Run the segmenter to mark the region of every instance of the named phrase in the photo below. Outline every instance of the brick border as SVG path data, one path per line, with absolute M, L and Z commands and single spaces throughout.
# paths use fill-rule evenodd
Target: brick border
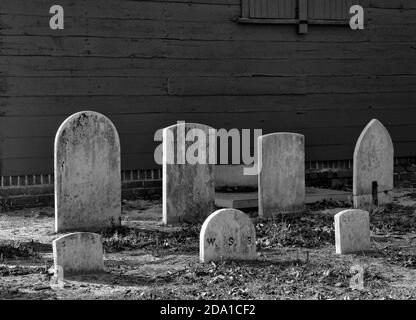
M 54 188 L 53 183 L 54 179 L 52 174 L 43 174 L 38 175 L 10 176 L 0 178 L 0 206 L 3 208 L 32 206 L 53 206 L 54 200 Z M 122 190 L 122 199 L 135 199 L 140 197 L 144 197 L 161 194 L 162 186 L 162 173 L 161 169 L 148 169 L 144 170 L 126 170 L 121 172 Z

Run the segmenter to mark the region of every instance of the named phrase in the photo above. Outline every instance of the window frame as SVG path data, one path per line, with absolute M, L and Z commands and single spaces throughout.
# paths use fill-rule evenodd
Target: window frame
M 293 24 L 298 25 L 298 33 L 303 34 L 308 32 L 308 25 L 349 25 L 349 19 L 308 19 L 308 0 L 297 0 L 297 8 L 296 12 L 297 18 L 293 19 L 277 18 L 254 18 L 250 17 L 250 0 L 241 0 L 241 17 L 236 20 L 240 23 L 255 24 Z M 360 2 L 357 0 L 357 5 Z

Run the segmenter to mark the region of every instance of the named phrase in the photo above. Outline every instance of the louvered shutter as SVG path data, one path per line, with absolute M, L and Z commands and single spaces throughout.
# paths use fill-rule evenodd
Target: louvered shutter
M 249 0 L 249 18 L 264 19 L 270 18 L 273 19 L 295 19 L 296 17 L 297 0 Z
M 359 4 L 357 0 L 308 0 L 308 20 L 349 20 L 350 16 L 349 11 L 350 7 L 355 4 Z
M 302 34 L 307 33 L 309 24 L 348 24 L 351 14 L 348 12 L 353 5 L 361 4 L 359 0 L 242 0 L 242 18 L 238 21 L 249 23 L 265 23 L 288 24 L 299 24 L 298 32 Z

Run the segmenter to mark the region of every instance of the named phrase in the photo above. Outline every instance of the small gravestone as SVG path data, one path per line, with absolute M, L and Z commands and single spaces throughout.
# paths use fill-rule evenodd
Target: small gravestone
M 367 211 L 355 209 L 349 209 L 340 212 L 334 216 L 335 224 L 335 234 L 336 254 L 344 254 L 360 252 L 368 250 L 370 245 L 369 213 Z
M 65 288 L 66 282 L 64 279 L 64 273 L 63 269 L 60 265 L 56 265 L 53 269 L 54 275 L 50 280 L 50 287 L 53 289 L 61 289 Z
M 305 166 L 304 135 L 293 133 L 274 133 L 269 135 L 259 136 L 258 143 L 259 162 L 261 165 L 261 170 L 258 176 L 259 216 L 265 218 L 272 218 L 281 213 L 294 213 L 303 211 L 305 204 Z
M 254 226 L 249 217 L 244 213 L 235 209 L 221 209 L 213 213 L 207 218 L 202 227 L 200 235 L 200 261 L 205 262 L 227 260 L 249 260 L 256 259 L 256 235 Z
M 104 271 L 103 254 L 103 246 L 101 236 L 97 234 L 84 232 L 79 232 L 66 235 L 52 241 L 54 263 L 55 277 L 62 280 L 65 277 L 80 274 L 99 273 Z
M 355 265 L 350 268 L 350 271 L 353 275 L 350 280 L 350 288 L 353 290 L 357 290 L 361 291 L 365 289 L 365 270 L 363 266 L 357 265 Z
M 368 210 L 372 210 L 373 208 L 382 207 L 392 202 L 394 155 L 393 143 L 387 130 L 377 119 L 372 119 L 362 132 L 355 146 L 353 164 L 353 196 L 354 208 Z
M 216 144 L 214 139 L 209 139 L 211 133 L 216 131 L 210 127 L 205 125 L 191 123 L 179 123 L 179 124 L 168 127 L 163 130 L 163 203 L 163 224 L 172 224 L 186 222 L 190 223 L 204 220 L 214 210 L 215 192 L 214 183 L 215 149 Z
M 71 230 L 92 231 L 108 227 L 120 226 L 121 217 L 121 184 L 120 161 L 120 145 L 118 133 L 112 122 L 102 114 L 90 111 L 84 111 L 72 115 L 64 121 L 58 130 L 55 139 L 54 153 L 55 177 L 55 232 L 61 232 Z

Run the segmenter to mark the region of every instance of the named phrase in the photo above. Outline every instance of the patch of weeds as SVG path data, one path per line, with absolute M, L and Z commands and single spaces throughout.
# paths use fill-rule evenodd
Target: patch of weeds
M 328 200 L 324 199 L 325 200 L 315 202 L 310 204 L 307 204 L 307 208 L 311 211 L 321 211 L 327 209 L 342 208 L 346 208 L 351 207 L 352 203 L 349 201 L 332 200 Z
M 192 264 L 185 270 L 174 275 L 171 283 L 176 283 L 173 287 L 156 287 L 143 293 L 141 299 L 162 299 L 166 298 L 175 299 L 257 299 L 261 298 L 276 299 L 330 299 L 339 298 L 340 295 L 353 292 L 349 286 L 350 280 L 353 275 L 350 270 L 350 266 L 329 264 L 303 263 L 298 260 L 284 261 L 257 260 L 257 261 L 223 262 L 204 264 Z M 351 297 L 372 298 L 371 290 L 385 286 L 385 279 L 380 276 L 375 269 L 370 268 L 365 276 L 366 290 L 362 292 L 354 292 Z
M 175 231 L 158 231 L 152 230 L 132 229 L 125 227 L 118 228 L 114 230 L 110 230 L 102 232 L 104 246 L 107 252 L 115 252 L 124 250 L 145 249 L 156 251 L 168 252 L 177 251 L 193 253 L 198 252 L 200 225 L 196 225 L 194 226 L 185 226 Z
M 370 227 L 373 232 L 377 234 L 406 233 L 415 232 L 416 216 L 416 211 L 413 207 L 409 207 L 393 204 L 384 210 L 375 211 L 370 214 Z
M 366 268 L 365 273 L 366 288 L 370 290 L 379 289 L 385 288 L 389 281 L 389 280 L 380 274 L 373 266 L 370 266 Z
M 21 243 L 17 244 L 12 243 L 8 244 L 4 244 L 0 245 L 0 262 L 6 259 L 25 259 L 40 258 L 39 252 L 38 248 L 39 244 L 32 241 L 32 242 Z
M 415 252 L 408 252 L 411 250 L 407 250 L 403 248 L 386 247 L 388 248 L 383 249 L 383 253 L 385 256 L 385 258 L 388 262 L 402 266 L 407 268 L 414 269 L 416 268 L 416 256 Z
M 50 266 L 18 266 L 20 265 L 13 266 L 5 265 L 1 265 L 0 268 L 0 275 L 1 277 L 14 276 L 19 276 L 31 274 L 43 274 L 48 275 L 48 270 Z
M 12 287 L 0 286 L 0 299 L 16 299 L 20 294 L 19 289 L 16 287 Z
M 406 196 L 413 200 L 416 200 L 416 192 L 410 192 L 404 195 Z
M 295 246 L 306 248 L 316 248 L 325 246 L 329 244 L 334 244 L 334 231 L 333 218 L 327 215 L 313 214 L 307 215 L 284 218 L 280 221 L 259 221 L 256 226 L 257 239 L 257 243 L 260 247 L 268 249 L 276 247 Z

